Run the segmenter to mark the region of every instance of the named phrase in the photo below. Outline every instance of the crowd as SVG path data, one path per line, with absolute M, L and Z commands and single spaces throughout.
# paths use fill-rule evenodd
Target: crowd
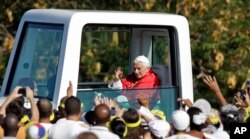
M 22 87 L 18 86 L 12 91 L 0 108 L 0 138 L 7 139 L 229 139 L 230 129 L 230 124 L 239 123 L 246 123 L 250 121 L 250 106 L 249 89 L 247 85 L 243 93 L 239 92 L 235 95 L 235 103 L 228 103 L 221 92 L 215 77 L 207 76 L 202 80 L 211 90 L 222 107 L 219 109 L 212 108 L 209 102 L 203 98 L 198 99 L 192 103 L 189 99 L 181 98 L 176 99 L 183 105 L 171 114 L 171 119 L 166 119 L 166 115 L 160 111 L 156 113 L 150 110 L 149 97 L 143 93 L 139 93 L 137 97 L 139 109 L 132 108 L 122 109 L 117 101 L 109 98 L 97 96 L 94 99 L 94 105 L 92 110 L 83 113 L 84 107 L 84 102 L 81 102 L 79 98 L 73 96 L 72 84 L 70 83 L 65 95 L 61 100 L 57 109 L 54 109 L 50 101 L 44 98 L 42 98 L 35 102 L 33 91 L 28 87 Z M 133 78 L 121 79 L 121 71 L 116 72 L 116 81 L 121 86 L 118 88 L 133 86 L 145 86 L 144 82 L 148 83 L 151 78 L 155 78 L 147 64 L 147 60 L 138 58 L 141 63 L 146 62 L 146 64 L 139 65 L 135 65 L 135 74 Z M 29 101 L 30 109 L 26 109 L 24 106 L 25 101 Z M 160 81 L 156 80 L 150 85 L 155 86 Z M 140 82 L 141 78 L 145 77 L 145 74 L 149 77 Z M 26 93 L 19 93 L 22 89 Z M 185 108 L 181 107 L 185 104 Z M 143 66 L 146 67 L 144 71 Z

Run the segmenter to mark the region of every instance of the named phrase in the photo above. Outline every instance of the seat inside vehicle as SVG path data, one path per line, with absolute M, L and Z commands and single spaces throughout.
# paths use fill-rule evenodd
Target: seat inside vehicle
M 170 86 L 170 81 L 169 70 L 167 66 L 168 65 L 164 65 L 156 64 L 151 67 L 151 68 L 157 75 L 157 76 L 161 82 L 161 87 L 166 86 Z

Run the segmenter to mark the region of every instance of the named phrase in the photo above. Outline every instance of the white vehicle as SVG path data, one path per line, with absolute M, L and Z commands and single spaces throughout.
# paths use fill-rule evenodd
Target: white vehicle
M 41 9 L 27 11 L 22 18 L 18 28 L 13 49 L 11 53 L 1 91 L 2 97 L 8 95 L 16 85 L 29 86 L 34 89 L 37 89 L 37 98 L 45 97 L 49 99 L 57 106 L 61 98 L 65 95 L 70 80 L 73 85 L 74 95 L 78 96 L 85 105 L 85 110 L 89 110 L 93 104 L 93 97 L 96 95 L 101 95 L 116 99 L 124 106 L 130 105 L 131 108 L 137 100 L 129 100 L 129 102 L 122 102 L 126 98 L 123 94 L 124 90 L 114 90 L 107 88 L 108 84 L 112 79 L 115 67 L 122 66 L 127 74 L 131 73 L 133 69 L 133 61 L 136 56 L 141 55 L 145 55 L 150 61 L 153 69 L 157 74 L 161 81 L 161 86 L 157 89 L 160 95 L 156 98 L 153 98 L 155 103 L 151 108 L 161 109 L 169 116 L 172 111 L 176 109 L 179 105 L 176 101 L 177 97 L 193 99 L 193 92 L 190 41 L 188 22 L 185 17 L 178 15 L 159 13 L 126 12 L 104 11 L 58 10 L 60 9 Z M 135 91 L 135 97 L 137 92 L 143 92 L 141 91 Z M 131 91 L 129 89 L 124 91 Z

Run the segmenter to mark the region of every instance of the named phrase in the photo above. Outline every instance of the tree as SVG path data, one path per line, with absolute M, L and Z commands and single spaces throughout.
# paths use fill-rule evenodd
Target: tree
M 250 27 L 249 29 L 250 22 L 249 18 L 250 16 L 249 9 L 250 5 L 250 1 L 246 0 L 236 0 L 238 1 L 226 0 L 221 1 L 215 0 L 178 0 L 174 1 L 170 0 L 107 0 L 92 1 L 90 0 L 80 0 L 76 1 L 70 0 L 26 0 L 25 2 L 18 0 L 16 1 L 2 0 L 0 7 L 0 50 L 2 54 L 0 57 L 0 70 L 1 80 L 2 80 L 10 51 L 12 47 L 16 30 L 20 19 L 24 12 L 32 8 L 54 8 L 77 9 L 112 10 L 125 11 L 161 12 L 184 15 L 188 19 L 190 26 L 190 32 L 192 51 L 193 68 L 194 88 L 195 98 L 204 97 L 209 98 L 212 103 L 216 103 L 215 97 L 211 96 L 208 90 L 204 89 L 204 84 L 199 80 L 206 74 L 214 74 L 222 88 L 222 91 L 226 97 L 231 97 L 237 89 L 240 89 L 245 80 L 250 79 L 250 69 L 248 64 L 250 61 Z

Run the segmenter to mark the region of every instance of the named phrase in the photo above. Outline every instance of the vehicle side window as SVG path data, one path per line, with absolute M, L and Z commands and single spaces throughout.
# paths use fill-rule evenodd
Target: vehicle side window
M 79 69 L 78 88 L 106 88 L 108 82 L 112 80 L 115 68 L 118 66 L 124 67 L 123 68 L 124 73 L 127 73 L 128 69 L 129 61 L 129 54 L 128 54 L 130 46 L 131 38 L 131 32 L 129 27 L 110 26 L 94 25 L 88 25 L 83 28 L 81 46 L 80 66 Z

